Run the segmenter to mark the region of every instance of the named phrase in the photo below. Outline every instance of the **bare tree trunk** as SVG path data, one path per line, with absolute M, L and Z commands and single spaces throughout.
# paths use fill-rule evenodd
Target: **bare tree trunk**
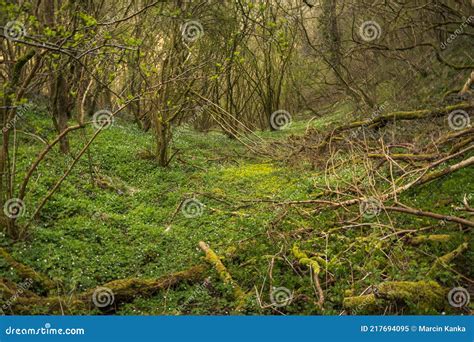
M 66 130 L 68 126 L 68 107 L 69 107 L 67 99 L 68 98 L 67 83 L 62 74 L 57 74 L 51 82 L 51 95 L 52 105 L 51 107 L 54 124 L 59 134 Z M 70 148 L 69 143 L 67 135 L 64 135 L 59 142 L 60 151 L 65 154 L 70 152 Z
M 163 122 L 163 120 L 157 120 L 155 123 L 156 134 L 155 132 L 157 147 L 157 159 L 160 166 L 167 166 L 169 159 L 169 142 L 170 132 L 169 123 Z

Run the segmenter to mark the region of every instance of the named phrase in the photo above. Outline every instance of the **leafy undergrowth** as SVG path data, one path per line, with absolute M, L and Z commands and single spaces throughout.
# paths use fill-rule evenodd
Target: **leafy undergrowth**
M 390 213 L 390 221 L 385 213 L 365 221 L 370 224 L 341 228 L 337 223 L 344 212 L 329 210 L 311 214 L 311 207 L 285 206 L 270 202 L 246 202 L 261 199 L 269 201 L 305 200 L 318 195 L 326 182 L 332 182 L 321 171 L 304 164 L 290 167 L 263 157 L 255 157 L 237 142 L 217 132 L 197 133 L 190 130 L 181 132 L 173 147 L 181 151 L 173 160 L 169 168 L 159 168 L 153 160 L 141 157 L 144 151 L 153 149 L 150 135 L 120 121 L 97 137 L 90 154 L 95 179 L 102 182 L 92 185 L 88 155 L 84 156 L 53 198 L 45 206 L 38 221 L 31 225 L 29 239 L 10 247 L 14 258 L 55 279 L 62 294 L 78 293 L 116 279 L 133 277 L 155 278 L 203 263 L 203 253 L 197 246 L 202 239 L 220 256 L 234 279 L 248 295 L 242 314 L 340 314 L 343 310 L 342 301 L 347 294 L 359 295 L 372 286 L 387 281 L 423 281 L 437 258 L 453 250 L 467 239 L 472 247 L 472 234 L 467 234 L 451 223 L 440 223 L 431 219 Z M 118 308 L 117 314 L 222 314 L 236 313 L 231 286 L 224 285 L 210 266 L 207 284 L 183 284 L 150 298 L 137 298 L 131 303 Z M 473 193 L 474 169 L 467 168 L 405 193 L 402 201 L 415 207 L 444 214 L 460 215 L 455 208 L 460 206 L 464 195 Z M 41 166 L 29 186 L 30 193 L 26 199 L 27 214 L 19 223 L 25 224 L 42 198 L 66 169 L 73 158 L 54 152 Z M 448 289 L 465 283 L 464 277 L 472 278 L 473 252 L 471 248 L 452 263 L 432 277 Z M 321 266 L 320 281 L 325 294 L 324 311 L 316 305 L 318 298 L 309 270 L 299 264 L 290 251 L 295 244 L 311 257 L 319 257 L 330 262 Z M 449 240 L 441 242 L 429 242 L 414 246 L 407 243 L 411 234 L 400 236 L 382 225 L 390 223 L 399 230 L 413 230 L 434 226 L 426 233 L 449 234 Z M 28 144 L 29 137 L 21 137 L 17 167 L 20 178 L 38 151 Z M 398 307 L 394 304 L 376 313 L 439 314 L 435 309 L 418 307 L 409 302 Z M 289 133 L 299 134 L 304 132 L 307 123 L 297 121 L 287 132 L 260 133 L 264 139 L 284 139 Z M 285 306 L 272 306 L 271 293 L 276 288 L 288 289 L 291 299 Z M 187 215 L 178 206 L 189 197 L 203 204 L 198 215 Z M 1 275 L 15 281 L 20 281 L 16 274 L 1 263 Z M 323 118 L 311 122 L 312 127 L 325 127 L 328 123 Z M 73 154 L 77 153 L 82 140 L 81 135 L 75 135 L 72 145 L 77 147 Z M 31 313 L 46 313 L 48 308 L 31 308 Z M 101 313 L 97 310 L 89 312 L 67 312 L 67 314 Z M 355 313 L 363 314 L 374 312 L 362 309 Z

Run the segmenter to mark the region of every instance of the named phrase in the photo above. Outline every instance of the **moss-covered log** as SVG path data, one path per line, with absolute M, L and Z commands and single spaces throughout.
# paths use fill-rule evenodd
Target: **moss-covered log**
M 429 309 L 442 310 L 446 305 L 446 290 L 436 282 L 432 281 L 420 281 L 416 282 L 406 281 L 396 281 L 394 282 L 385 282 L 376 287 L 375 295 L 378 298 L 386 300 L 400 302 L 409 305 L 414 305 L 423 311 Z
M 409 120 L 414 120 L 439 117 L 446 115 L 455 110 L 473 110 L 474 105 L 470 103 L 460 103 L 458 104 L 439 108 L 419 110 L 409 111 L 401 111 L 393 112 L 378 116 L 374 118 L 365 120 L 357 121 L 344 125 L 335 128 L 333 131 L 326 135 L 319 148 L 324 148 L 334 135 L 342 132 L 363 127 L 367 127 L 371 129 L 378 129 L 383 127 L 390 122 Z
M 240 309 L 243 305 L 246 299 L 246 295 L 237 282 L 234 281 L 231 275 L 226 268 L 217 254 L 204 242 L 200 240 L 199 247 L 205 252 L 206 260 L 216 269 L 219 276 L 224 283 L 231 286 L 233 290 L 234 296 L 237 303 L 237 309 Z
M 300 250 L 300 248 L 295 244 L 292 249 L 293 254 L 300 264 L 308 266 L 311 270 L 313 274 L 313 280 L 318 293 L 319 298 L 317 304 L 321 308 L 323 308 L 325 298 L 324 293 L 321 287 L 319 279 L 320 267 L 320 263 L 325 264 L 325 261 L 319 257 L 309 258 L 307 254 Z
M 416 282 L 406 281 L 395 281 L 391 282 L 384 282 L 375 287 L 374 292 L 368 295 L 349 297 L 344 298 L 343 304 L 346 309 L 364 309 L 369 310 L 378 308 L 378 307 L 392 303 L 396 303 L 402 305 L 414 305 L 422 311 L 433 310 L 442 310 L 447 306 L 446 295 L 447 291 L 437 283 L 433 281 L 420 281 Z
M 429 173 L 426 174 L 417 181 L 416 184 L 419 185 L 427 183 L 433 180 L 446 175 L 453 172 L 468 166 L 474 165 L 474 156 L 472 156 L 456 164 L 452 165 L 440 170 Z
M 429 235 L 420 235 L 413 237 L 409 240 L 409 243 L 413 245 L 419 245 L 428 242 L 448 242 L 451 238 L 451 236 L 447 234 L 433 234 Z
M 99 296 L 106 289 L 110 296 L 108 305 L 100 308 L 108 312 L 114 312 L 120 305 L 131 302 L 139 297 L 149 297 L 154 295 L 160 291 L 168 289 L 177 285 L 183 282 L 196 282 L 204 279 L 207 268 L 205 265 L 197 265 L 187 270 L 164 276 L 157 279 L 147 279 L 129 278 L 112 281 L 103 285 L 71 297 L 63 296 L 55 296 L 43 297 L 33 296 L 29 297 L 25 296 L 20 296 L 11 301 L 8 306 L 8 310 L 3 309 L 5 314 L 25 315 L 33 314 L 35 309 L 42 313 L 56 314 L 73 313 L 79 310 L 90 310 L 96 308 L 93 300 L 94 296 Z
M 175 273 L 156 279 L 151 279 L 129 278 L 111 281 L 99 287 L 110 289 L 113 293 L 116 302 L 121 303 L 129 302 L 138 297 L 148 297 L 153 295 L 159 291 L 170 288 L 184 281 L 191 282 L 197 282 L 203 280 L 205 277 L 206 266 L 202 265 L 198 265 L 187 270 Z M 82 294 L 78 298 L 84 301 L 90 301 L 94 293 L 97 289 L 92 289 Z
M 48 291 L 55 289 L 56 287 L 55 283 L 45 275 L 39 273 L 30 267 L 21 263 L 17 262 L 5 249 L 0 247 L 0 255 L 7 263 L 11 268 L 13 268 L 18 275 L 25 280 L 30 279 L 35 283 L 39 285 L 43 290 Z
M 378 303 L 376 301 L 375 295 L 373 294 L 369 294 L 367 295 L 344 297 L 343 304 L 344 308 L 354 310 L 370 310 L 368 311 L 374 310 L 378 307 Z
M 428 277 L 435 277 L 437 272 L 443 268 L 448 267 L 450 262 L 454 260 L 455 258 L 468 249 L 468 245 L 469 246 L 467 242 L 465 242 L 452 251 L 436 259 L 433 265 L 428 273 Z
M 38 295 L 28 289 L 31 286 L 32 280 L 30 279 L 22 283 L 18 284 L 10 280 L 6 279 L 0 279 L 0 298 L 4 300 L 10 299 L 12 297 L 19 295 L 27 297 L 38 297 Z

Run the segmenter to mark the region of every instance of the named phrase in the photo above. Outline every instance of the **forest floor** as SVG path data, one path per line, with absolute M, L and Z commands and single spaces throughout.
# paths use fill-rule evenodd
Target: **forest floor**
M 7 247 L 14 258 L 57 282 L 58 291 L 64 296 L 85 291 L 117 279 L 132 278 L 154 279 L 204 263 L 199 241 L 205 241 L 222 260 L 235 281 L 247 295 L 241 314 L 342 314 L 344 296 L 364 294 L 371 286 L 387 281 L 425 281 L 436 259 L 454 250 L 468 238 L 472 246 L 472 235 L 461 231 L 457 225 L 423 217 L 394 214 L 365 219 L 366 225 L 341 228 L 336 224 L 339 217 L 334 209 L 311 214 L 311 206 L 282 205 L 276 202 L 307 200 L 316 196 L 333 180 L 321 169 L 303 161 L 291 164 L 251 153 L 237 141 L 217 132 L 201 133 L 188 129 L 180 130 L 172 148 L 180 150 L 167 168 L 160 168 L 145 152 L 153 149 L 152 135 L 117 119 L 114 125 L 102 133 L 53 197 L 42 210 L 40 218 L 32 227 L 28 239 Z M 206 271 L 206 282 L 183 283 L 148 297 L 140 297 L 114 308 L 115 313 L 124 315 L 199 314 L 236 314 L 234 288 L 223 283 L 213 266 Z M 465 168 L 401 194 L 402 201 L 417 208 L 444 214 L 459 215 L 455 208 L 461 206 L 463 197 L 474 193 L 474 168 Z M 40 167 L 30 186 L 30 195 L 25 199 L 27 216 L 71 163 L 72 157 L 53 152 Z M 433 278 L 448 288 L 467 284 L 465 277 L 473 277 L 474 252 L 470 249 L 454 260 L 450 267 L 441 269 Z M 319 277 L 325 298 L 323 307 L 318 305 L 319 295 L 309 270 L 297 264 L 292 249 L 295 245 L 312 257 L 326 260 Z M 420 306 L 407 299 L 403 306 L 393 302 L 381 309 L 365 307 L 355 313 L 441 313 L 444 309 Z M 407 243 L 407 235 L 393 234 L 393 230 L 380 228 L 387 222 L 399 229 L 449 235 L 447 239 L 414 245 Z M 295 120 L 291 127 L 283 131 L 258 133 L 264 142 L 285 140 L 291 135 L 303 135 L 307 128 L 308 120 Z M 18 152 L 17 170 L 23 172 L 38 152 L 37 144 L 22 144 Z M 312 120 L 308 125 L 321 129 L 345 120 L 343 112 L 333 116 Z M 276 289 L 288 289 L 291 299 L 283 305 L 272 305 L 272 292 Z M 0 262 L 0 275 L 18 283 L 18 275 L 5 264 Z M 65 314 L 101 313 L 101 309 L 85 310 L 66 309 Z M 31 308 L 31 314 L 47 313 L 49 308 L 40 305 Z M 47 127 L 45 116 L 34 127 Z M 70 145 L 78 147 L 72 154 L 78 153 L 81 144 L 78 140 Z M 38 134 L 48 136 L 49 132 L 37 129 Z M 185 208 L 191 198 L 195 207 Z M 95 182 L 90 181 L 92 167 Z M 355 170 L 347 168 L 348 177 Z M 32 137 L 18 136 L 26 141 Z

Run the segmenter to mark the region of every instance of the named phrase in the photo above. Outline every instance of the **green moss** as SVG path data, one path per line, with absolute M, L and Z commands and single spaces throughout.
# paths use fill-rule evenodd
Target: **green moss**
M 356 310 L 371 310 L 375 308 L 376 308 L 376 299 L 374 294 L 368 294 L 370 295 L 366 295 L 349 297 L 344 298 L 343 305 L 346 308 Z
M 447 242 L 451 239 L 451 235 L 447 234 L 433 234 L 431 235 L 420 235 L 412 238 L 410 241 L 412 244 L 417 245 L 427 242 L 435 242 L 440 243 Z
M 231 167 L 227 168 L 222 172 L 222 176 L 223 180 L 231 180 L 245 178 L 250 178 L 266 176 L 276 171 L 275 170 L 274 166 L 270 164 L 247 164 L 237 167 Z
M 293 254 L 300 264 L 305 265 L 310 267 L 317 276 L 320 272 L 320 267 L 319 263 L 315 260 L 308 257 L 306 253 L 302 252 L 296 244 L 294 244 L 292 250 Z
M 387 282 L 380 284 L 377 288 L 377 295 L 384 299 L 403 302 L 407 305 L 419 309 L 422 313 L 433 309 L 442 310 L 446 305 L 446 291 L 437 283 L 433 281 L 421 281 L 417 282 L 402 281 L 398 282 Z

